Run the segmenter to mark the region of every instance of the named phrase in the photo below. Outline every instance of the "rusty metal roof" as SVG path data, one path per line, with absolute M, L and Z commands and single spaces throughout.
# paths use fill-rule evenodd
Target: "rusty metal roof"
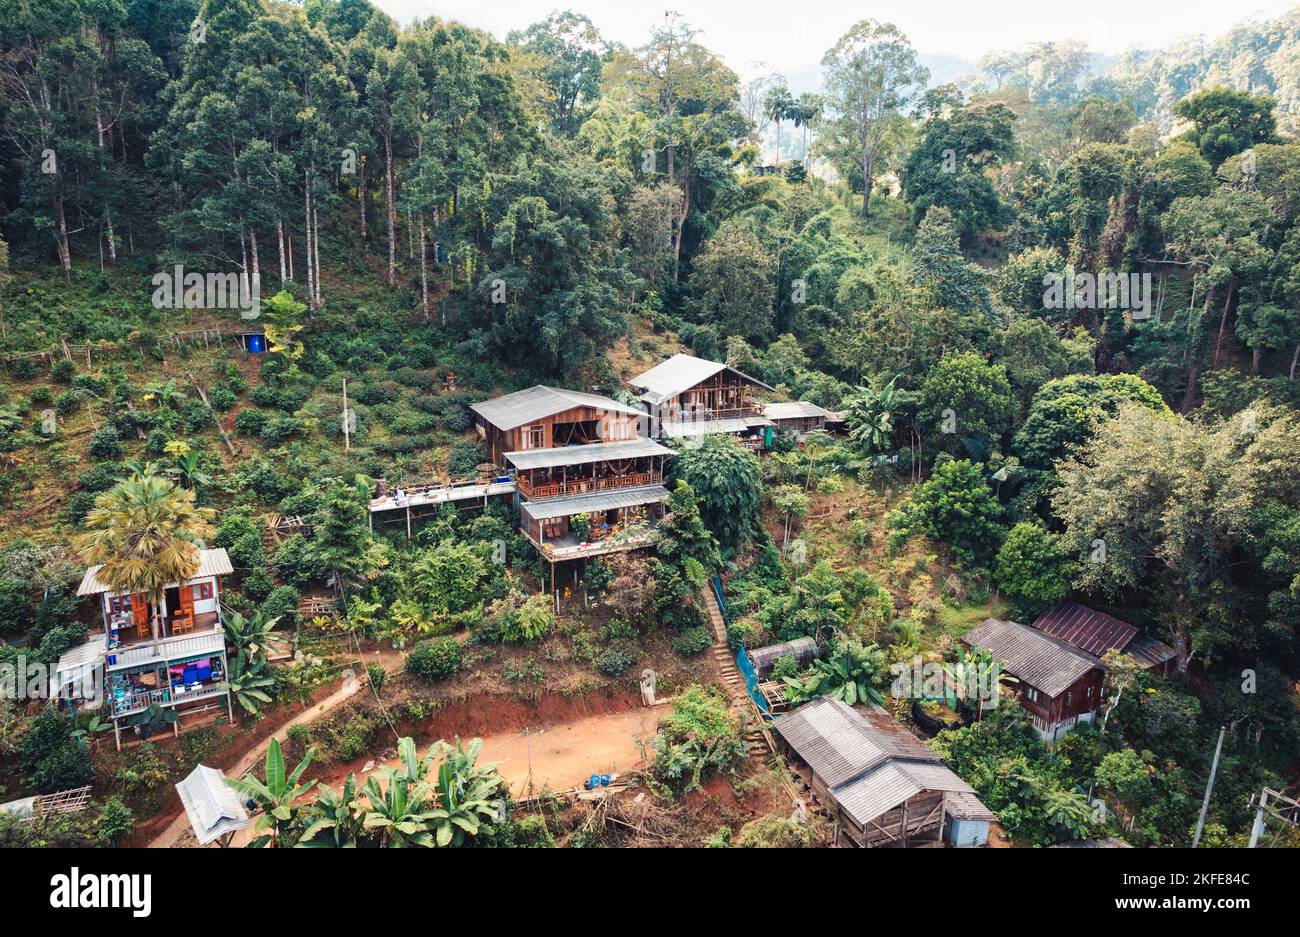
M 1147 667 L 1157 666 L 1175 657 L 1177 653 L 1165 644 L 1140 632 L 1137 627 L 1112 616 L 1071 601 L 1064 601 L 1040 615 L 1031 626 L 1099 658 L 1109 650 L 1115 649 L 1132 656 Z
M 1114 617 L 1071 601 L 1063 601 L 1042 614 L 1032 623 L 1032 627 L 1061 640 L 1096 657 L 1101 657 L 1107 650 L 1124 648 L 1139 632 L 1137 627 Z
M 1009 674 L 1050 697 L 1056 697 L 1093 669 L 1101 668 L 1099 660 L 1061 640 L 1019 623 L 990 618 L 963 636 L 962 641 L 971 646 L 989 651 L 995 659 L 1002 663 Z

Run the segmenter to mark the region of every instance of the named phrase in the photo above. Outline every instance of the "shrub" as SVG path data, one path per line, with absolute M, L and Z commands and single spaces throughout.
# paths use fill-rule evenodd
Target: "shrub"
M 237 396 L 230 388 L 224 385 L 217 385 L 208 393 L 209 401 L 213 408 L 223 412 L 228 411 L 237 402 Z
M 478 441 L 462 440 L 457 440 L 450 448 L 448 459 L 448 472 L 451 478 L 468 478 L 476 475 L 478 465 L 485 461 L 486 455 L 484 448 Z
M 117 429 L 110 424 L 106 424 L 92 435 L 89 446 L 89 454 L 96 459 L 119 459 L 123 453 L 123 449 Z
M 75 364 L 71 359 L 64 358 L 57 361 L 53 364 L 50 370 L 50 378 L 58 383 L 69 384 L 73 380 L 77 373 Z
M 684 657 L 694 656 L 706 650 L 712 643 L 712 635 L 707 627 L 700 626 L 686 629 L 673 640 L 673 647 L 676 652 Z
M 811 831 L 808 826 L 783 816 L 766 816 L 747 824 L 733 842 L 739 848 L 806 848 L 812 845 Z
M 296 751 L 305 752 L 311 742 L 312 734 L 311 726 L 301 723 L 297 723 L 288 727 L 286 731 L 286 736 L 288 740 L 293 746 Z
M 300 597 L 298 590 L 287 584 L 274 589 L 262 604 L 259 610 L 260 614 L 267 618 L 281 617 L 286 619 L 296 613 Z
M 595 663 L 598 670 L 607 675 L 615 677 L 620 676 L 636 664 L 639 654 L 636 644 L 629 642 L 621 642 L 608 648 L 597 657 Z
M 52 705 L 42 710 L 29 724 L 20 744 L 21 764 L 31 786 L 39 793 L 52 793 L 89 784 L 93 779 L 93 767 L 82 745 L 72 733 L 73 729 L 71 721 L 61 715 Z
M 244 437 L 253 437 L 261 435 L 268 421 L 268 416 L 266 412 L 253 408 L 243 408 L 235 416 L 235 427 L 238 434 Z
M 540 594 L 524 597 L 518 593 L 513 593 L 491 604 L 488 611 L 501 641 L 515 643 L 528 643 L 542 638 L 554 627 L 555 621 L 547 596 Z
M 113 797 L 105 801 L 100 810 L 97 823 L 97 835 L 100 840 L 113 846 L 133 833 L 135 826 L 134 812 L 117 798 Z
M 652 771 L 654 778 L 673 792 L 680 794 L 697 788 L 703 780 L 732 766 L 745 756 L 745 747 L 739 719 L 721 693 L 694 685 L 674 699 L 671 712 L 664 720 L 654 743 L 654 760 Z
M 373 661 L 367 663 L 367 675 L 369 683 L 375 693 L 380 693 L 386 680 L 387 672 L 381 663 Z
M 422 641 L 416 644 L 406 659 L 406 670 L 428 680 L 439 680 L 448 678 L 460 670 L 462 662 L 462 647 L 455 639 L 446 638 Z

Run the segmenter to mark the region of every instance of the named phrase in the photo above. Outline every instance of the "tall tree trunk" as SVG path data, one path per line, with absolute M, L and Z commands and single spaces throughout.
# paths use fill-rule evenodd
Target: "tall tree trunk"
M 367 238 L 367 216 L 366 169 L 366 159 L 363 154 L 359 159 L 358 186 L 358 196 L 360 227 L 360 234 L 363 241 Z
M 314 275 L 312 247 L 312 229 L 311 225 L 312 213 L 311 175 L 309 169 L 306 174 L 307 183 L 304 192 L 304 216 L 306 279 L 309 304 L 314 306 L 315 291 L 314 286 Z
M 385 170 L 386 218 L 388 242 L 388 257 L 387 280 L 390 287 L 396 285 L 396 244 L 395 240 L 396 214 L 392 135 L 391 128 L 386 122 L 383 129 L 386 161 Z
M 61 189 L 61 183 L 56 179 L 54 198 L 54 205 L 57 227 L 57 239 L 58 254 L 62 271 L 66 278 L 70 278 L 71 262 L 63 197 Z
M 258 245 L 255 231 L 250 227 L 249 236 L 250 240 L 252 267 L 252 287 L 253 291 L 246 295 L 250 297 L 254 295 L 260 295 L 260 261 Z
M 1223 307 L 1218 332 L 1213 362 L 1216 369 L 1219 364 L 1221 351 L 1226 329 L 1226 323 L 1234 289 L 1234 284 L 1230 283 L 1228 289 L 1226 298 Z
M 425 221 L 423 212 L 419 216 L 419 253 L 421 276 L 421 286 L 422 306 L 425 319 L 427 322 L 429 315 L 428 286 L 428 275 Z
M 277 242 L 279 266 L 279 271 L 281 286 L 285 284 L 287 275 L 286 270 L 286 249 L 283 217 L 277 217 Z
M 1258 375 L 1261 364 L 1261 349 L 1257 346 L 1252 349 L 1252 360 L 1250 373 L 1253 375 Z
M 869 202 L 873 186 L 873 179 L 874 161 L 876 156 L 875 147 L 864 143 L 863 152 L 863 158 L 864 188 L 862 204 L 862 217 L 865 219 L 869 217 Z
M 317 306 L 322 305 L 322 268 L 319 247 L 320 238 L 319 229 L 318 208 L 313 198 L 312 214 L 314 266 L 316 272 L 315 283 L 315 297 Z

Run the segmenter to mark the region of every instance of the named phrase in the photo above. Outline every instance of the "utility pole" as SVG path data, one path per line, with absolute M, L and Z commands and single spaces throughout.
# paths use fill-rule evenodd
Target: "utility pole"
M 1197 848 L 1203 829 L 1220 758 L 1222 745 L 1226 731 L 1226 727 L 1221 727 L 1210 774 L 1206 788 L 1202 806 L 1198 820 L 1192 848 Z

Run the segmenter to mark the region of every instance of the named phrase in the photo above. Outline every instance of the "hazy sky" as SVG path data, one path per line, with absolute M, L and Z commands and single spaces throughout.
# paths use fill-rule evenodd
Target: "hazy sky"
M 645 40 L 651 24 L 667 9 L 679 10 L 702 34 L 702 42 L 722 55 L 732 68 L 743 72 L 747 63 L 763 60 L 779 70 L 811 66 L 856 19 L 868 17 L 897 24 L 920 52 L 932 54 L 955 54 L 972 60 L 988 50 L 1013 48 L 1037 40 L 1081 39 L 1098 52 L 1114 53 L 1135 47 L 1162 47 L 1190 34 L 1218 35 L 1244 19 L 1272 17 L 1297 5 L 1295 0 L 1246 0 L 1241 5 L 1214 0 L 1096 0 L 1067 4 L 1057 0 L 889 0 L 860 4 L 847 0 L 661 0 L 657 3 L 613 0 L 376 0 L 377 5 L 400 21 L 430 15 L 459 20 L 503 36 L 509 30 L 523 27 L 557 9 L 570 9 L 588 16 L 607 38 L 636 46 Z

